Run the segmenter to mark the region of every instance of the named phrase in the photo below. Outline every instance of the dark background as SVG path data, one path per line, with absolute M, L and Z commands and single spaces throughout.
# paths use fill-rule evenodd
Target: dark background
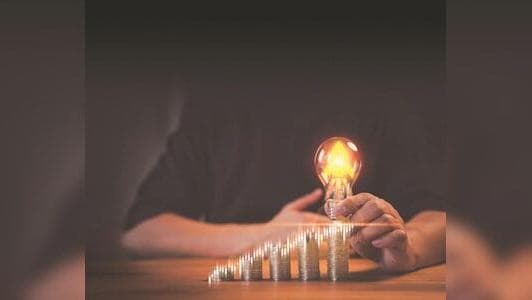
M 382 1 L 355 5 L 348 9 L 330 4 L 325 7 L 308 4 L 267 3 L 248 5 L 206 3 L 196 6 L 160 4 L 156 2 L 147 4 L 115 3 L 92 1 L 86 5 L 87 127 L 87 194 L 95 211 L 91 226 L 91 239 L 87 249 L 89 260 L 122 256 L 116 245 L 126 210 L 133 200 L 137 185 L 154 163 L 164 144 L 165 136 L 176 128 L 182 102 L 201 98 L 208 101 L 225 101 L 235 99 L 250 101 L 279 101 L 279 105 L 296 97 L 304 99 L 330 90 L 368 99 L 381 99 L 410 102 L 425 119 L 425 126 L 438 133 L 431 136 L 433 142 L 444 147 L 444 140 L 445 22 L 445 6 L 443 1 L 414 1 L 410 2 Z M 252 98 L 248 95 L 262 95 L 274 90 L 275 99 L 261 96 Z
M 532 241 L 531 225 L 532 195 L 531 181 L 532 159 L 532 143 L 530 136 L 532 125 L 531 111 L 532 81 L 532 42 L 530 14 L 532 7 L 529 3 L 514 1 L 502 3 L 476 2 L 448 3 L 447 50 L 447 87 L 446 98 L 449 111 L 448 122 L 449 175 L 450 181 L 448 207 L 449 212 L 474 226 L 493 245 L 500 254 L 505 255 Z
M 0 299 L 17 299 L 14 294 L 21 284 L 41 275 L 42 271 L 73 252 L 82 251 L 87 237 L 87 225 L 91 219 L 84 193 L 85 142 L 84 101 L 84 70 L 83 3 L 72 1 L 51 1 L 32 3 L 25 1 L 0 1 L 0 135 L 2 139 L 0 150 L 0 172 L 1 190 L 0 213 L 2 240 L 0 251 L 1 278 Z

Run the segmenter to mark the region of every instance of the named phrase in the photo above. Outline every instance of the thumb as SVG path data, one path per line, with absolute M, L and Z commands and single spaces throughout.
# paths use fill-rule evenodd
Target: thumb
M 320 189 L 315 189 L 314 191 L 301 197 L 294 200 L 286 205 L 285 208 L 287 209 L 300 211 L 304 209 L 310 205 L 316 202 L 320 199 L 322 194 L 322 190 Z

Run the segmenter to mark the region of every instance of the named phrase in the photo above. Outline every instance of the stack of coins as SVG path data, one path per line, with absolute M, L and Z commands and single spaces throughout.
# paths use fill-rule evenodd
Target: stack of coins
M 290 250 L 288 244 L 278 244 L 271 247 L 269 253 L 270 279 L 276 281 L 286 280 L 290 280 L 291 276 L 290 261 Z
M 349 256 L 346 232 L 344 227 L 341 222 L 335 221 L 330 225 L 328 235 L 328 255 L 327 259 L 328 265 L 328 278 L 333 281 L 342 280 L 346 280 L 349 275 L 348 265 L 349 267 Z
M 320 278 L 319 261 L 319 247 L 317 242 L 315 238 L 308 234 L 301 234 L 303 235 L 299 238 L 298 249 L 299 275 L 300 280 L 306 281 L 311 280 L 317 280 Z
M 258 280 L 262 280 L 262 257 L 254 255 L 246 255 L 240 258 L 240 274 L 241 280 L 247 281 Z
M 217 282 L 224 281 L 234 280 L 234 269 L 229 265 L 217 265 L 211 272 L 208 277 L 208 281 L 209 283 L 213 283 Z

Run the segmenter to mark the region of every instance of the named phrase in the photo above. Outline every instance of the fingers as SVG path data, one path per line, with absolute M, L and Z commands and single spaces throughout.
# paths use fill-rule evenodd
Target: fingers
M 384 213 L 369 222 L 370 223 L 365 222 L 363 227 L 355 232 L 350 241 L 353 248 L 357 253 L 367 258 L 377 261 L 381 259 L 380 248 L 391 248 L 395 247 L 401 250 L 406 244 L 402 238 L 406 236 L 403 220 L 395 216 L 388 213 Z M 359 209 L 363 210 L 364 208 Z
M 335 207 L 335 213 L 338 215 L 347 216 L 352 214 L 358 210 L 367 202 L 374 198 L 374 196 L 368 193 L 359 193 L 359 194 L 349 197 L 340 203 Z
M 297 210 L 300 211 L 311 205 L 318 201 L 321 197 L 322 193 L 322 189 L 315 189 L 314 191 L 299 198 L 285 205 L 285 209 Z
M 394 248 L 399 249 L 403 248 L 406 244 L 407 238 L 407 234 L 405 230 L 401 229 L 397 229 L 387 234 L 371 242 L 372 245 L 377 248 Z
M 363 228 L 358 232 L 359 238 L 365 241 L 370 242 L 380 237 L 389 232 L 393 231 L 393 230 L 402 228 L 402 223 L 390 214 L 383 214 L 383 215 L 374 220 L 367 226 Z
M 352 236 L 350 239 L 350 244 L 355 253 L 363 257 L 370 259 L 374 261 L 379 261 L 380 257 L 380 249 L 378 249 L 372 246 L 371 243 L 359 240 L 356 236 Z
M 378 240 L 397 230 L 401 230 L 404 228 L 404 224 L 400 220 L 389 214 L 384 214 L 377 218 L 370 223 L 366 225 L 361 229 L 355 232 L 350 241 L 353 248 L 356 252 L 363 256 L 371 259 L 375 259 L 375 252 L 376 248 L 372 241 Z
M 390 203 L 371 194 L 367 193 L 361 193 L 347 199 L 336 207 L 336 213 L 345 216 L 352 214 L 351 218 L 351 222 L 358 223 L 363 225 L 378 218 L 384 214 L 388 214 L 403 222 L 402 218 Z

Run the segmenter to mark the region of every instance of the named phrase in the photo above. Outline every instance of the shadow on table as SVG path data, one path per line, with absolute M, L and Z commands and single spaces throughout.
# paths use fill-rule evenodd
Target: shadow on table
M 385 272 L 378 268 L 372 268 L 374 269 L 369 269 L 361 271 L 350 272 L 349 275 L 349 280 L 351 281 L 364 282 L 372 282 L 385 280 L 390 278 L 393 277 L 397 276 L 397 274 L 390 274 Z

